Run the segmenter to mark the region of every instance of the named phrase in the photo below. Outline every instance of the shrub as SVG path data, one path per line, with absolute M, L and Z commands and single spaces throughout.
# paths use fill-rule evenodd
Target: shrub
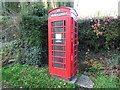
M 47 20 L 45 18 L 41 18 L 36 16 L 23 16 L 22 19 L 23 22 L 21 23 L 22 29 L 23 39 L 25 42 L 26 46 L 25 47 L 37 46 L 41 46 L 42 47 L 47 46 L 47 34 L 48 36 L 47 31 Z
M 47 37 L 48 39 L 47 34 L 48 36 L 47 31 L 47 10 L 42 7 L 42 5 L 34 4 L 28 8 L 26 13 L 20 13 L 22 14 L 22 18 L 20 23 L 21 27 L 22 36 L 21 40 L 23 41 L 19 43 L 22 43 L 20 47 L 21 52 L 20 59 L 21 60 L 20 63 L 25 64 L 36 65 L 40 66 L 46 63 L 47 63 Z
M 16 48 L 14 48 L 14 41 L 12 42 L 4 43 L 1 49 L 0 50 L 0 54 L 2 57 L 2 66 L 4 66 L 8 64 L 9 63 L 14 62 L 18 62 L 19 60 L 19 58 L 20 50 Z
M 15 16 L 10 20 L 9 21 L 8 26 L 7 23 L 4 23 L 3 27 L 4 27 L 3 29 L 8 27 L 13 26 L 13 27 L 5 31 L 4 29 L 4 32 L 2 36 L 2 38 L 4 42 L 7 41 L 12 43 L 13 44 L 6 47 L 3 47 L 3 49 L 4 49 L 2 53 L 10 53 L 17 52 L 16 55 L 13 56 L 17 57 L 20 61 L 18 62 L 22 63 L 26 63 L 32 65 L 36 65 L 41 66 L 43 64 L 47 63 L 47 30 L 47 14 L 48 10 L 43 7 L 42 2 L 40 3 L 35 3 L 29 4 L 27 3 L 23 3 L 24 7 L 27 7 L 19 11 L 19 16 Z M 12 33 L 11 31 L 12 29 Z M 4 56 L 6 56 L 5 54 Z M 14 59 L 13 57 L 12 59 Z M 7 55 L 8 57 L 8 54 Z
M 45 64 L 46 64 L 46 58 L 47 60 L 46 55 L 47 57 L 46 52 L 47 51 L 45 51 L 41 48 L 37 46 L 34 46 L 30 48 L 26 48 L 21 51 L 21 58 L 20 62 L 23 64 L 35 65 L 34 66 L 36 65 L 41 66 Z
M 119 43 L 119 36 L 118 31 L 119 31 L 118 29 L 119 19 L 115 19 L 110 17 L 105 17 L 107 18 L 103 18 L 99 19 L 100 18 L 95 19 L 81 20 L 79 22 L 79 35 L 80 47 L 81 45 L 85 47 L 85 48 L 89 48 L 94 51 L 98 52 L 99 50 L 106 49 L 119 49 L 120 44 Z

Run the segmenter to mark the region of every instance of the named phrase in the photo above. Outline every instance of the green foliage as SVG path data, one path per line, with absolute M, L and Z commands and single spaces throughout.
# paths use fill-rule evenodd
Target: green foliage
M 99 71 L 104 68 L 103 67 L 100 63 L 96 63 L 98 64 L 94 64 L 89 67 L 89 70 L 93 72 Z
M 95 79 L 95 83 L 96 83 L 94 87 L 95 88 L 120 88 L 118 86 L 118 82 L 115 77 L 112 77 L 110 78 L 106 76 L 101 75 L 97 76 L 97 78 Z
M 19 62 L 19 58 L 20 50 L 19 49 L 15 49 L 14 46 L 14 42 L 10 42 L 8 43 L 3 43 L 3 45 L 0 51 L 0 55 L 2 55 L 2 61 L 3 65 L 8 63 L 9 62 Z
M 6 42 L 10 42 L 11 45 L 3 45 L 1 53 L 2 53 L 3 57 L 2 59 L 6 61 L 6 56 L 7 58 L 7 62 L 8 60 L 11 62 L 16 60 L 17 61 L 23 64 L 24 63 L 32 65 L 36 65 L 40 66 L 46 63 L 47 63 L 47 34 L 47 15 L 48 9 L 45 9 L 43 3 L 23 3 L 11 3 L 7 2 L 9 3 L 4 3 L 5 7 L 4 9 L 7 9 L 7 12 L 9 12 L 9 15 L 14 15 L 6 19 L 6 15 L 4 18 L 2 22 L 2 26 L 4 30 L 3 29 L 2 35 L 2 39 L 4 43 Z M 19 14 L 18 16 L 14 16 L 15 13 L 16 15 L 17 9 L 14 13 L 14 10 L 10 10 L 14 7 L 14 8 L 18 7 L 20 10 Z M 11 7 L 8 9 L 6 8 Z M 11 55 L 12 53 L 13 55 Z M 10 57 L 12 56 L 12 58 Z M 15 5 L 17 6 L 14 6 Z
M 48 10 L 43 8 L 43 5 L 40 3 L 35 3 L 30 6 L 26 6 L 28 7 L 22 11 L 21 12 L 21 23 L 20 21 L 21 31 L 22 35 L 20 43 L 17 43 L 21 45 L 20 47 L 19 47 L 21 51 L 20 58 L 20 63 L 25 64 L 36 65 L 40 66 L 46 63 L 47 63 L 47 40 L 48 36 L 47 31 L 47 14 Z M 24 12 L 26 13 L 23 13 Z
M 89 68 L 88 69 L 93 72 L 99 71 L 104 69 L 104 68 L 99 61 L 94 60 L 90 59 L 86 60 L 85 64 L 86 62 L 86 64 Z
M 2 15 L 5 16 L 9 16 L 13 15 L 17 13 L 20 12 L 20 6 L 19 8 L 20 2 L 1 2 L 2 6 Z M 14 13 L 14 14 L 13 14 L 13 13 Z
M 5 55 L 11 52 L 12 52 L 13 47 L 13 43 L 4 43 L 0 51 L 0 54 L 5 54 Z
M 26 17 L 27 19 L 27 21 L 24 21 L 25 27 L 23 29 L 23 35 L 24 39 L 23 37 L 24 42 L 23 40 L 24 46 L 22 47 L 24 47 L 21 52 L 21 61 L 27 61 L 26 62 L 27 64 L 36 65 L 40 65 L 45 64 L 46 61 L 47 63 L 47 48 L 46 50 L 47 46 L 47 25 L 46 23 L 48 22 L 44 21 L 42 21 L 44 20 L 37 17 Z M 22 53 L 25 51 L 25 54 Z M 25 62 L 21 62 L 23 63 Z
M 120 66 L 120 54 L 116 54 L 118 55 L 113 56 L 115 55 L 111 56 L 111 58 L 107 59 L 106 64 L 108 67 L 114 68 L 118 68 L 119 70 Z
M 5 86 L 11 88 L 75 88 L 75 85 L 70 83 L 66 81 L 61 80 L 57 78 L 51 77 L 49 74 L 47 66 L 43 67 L 40 68 L 31 66 L 24 64 L 25 65 L 16 64 L 14 65 L 9 65 L 3 68 L 2 72 L 3 80 L 2 79 L 3 86 Z
M 59 8 L 60 7 L 72 7 L 73 9 L 74 3 L 72 2 L 57 2 Z
M 34 46 L 43 46 L 43 48 L 46 44 L 47 46 L 47 34 L 48 36 L 47 31 L 47 20 L 45 18 L 41 18 L 36 16 L 23 16 L 21 25 L 22 27 L 23 39 L 25 42 L 27 46 L 25 47 Z
M 34 16 L 39 16 L 40 17 L 47 16 L 48 10 L 50 9 L 45 9 L 43 3 L 41 2 L 37 3 L 39 2 L 35 3 L 35 2 L 30 4 L 26 3 L 22 3 L 21 6 L 22 4 L 21 8 L 22 7 L 20 14 L 21 12 L 21 15 L 29 16 L 27 15 Z
M 91 58 L 90 55 L 91 57 L 90 53 L 90 49 L 88 49 L 86 53 L 84 54 L 86 54 L 85 57 L 85 61 L 84 62 L 87 67 L 88 70 L 93 72 L 103 70 L 104 68 L 100 61 L 94 58 L 94 59 Z
M 32 4 L 32 6 L 31 6 L 33 10 L 33 14 L 40 17 L 45 16 L 47 16 L 48 12 L 49 9 L 45 9 L 43 3 L 34 3 L 36 4 Z
M 118 24 L 120 22 L 119 19 L 115 19 L 110 17 L 106 17 L 108 18 L 94 19 L 80 20 L 79 23 L 79 38 L 80 44 L 78 45 L 82 46 L 81 45 L 83 46 L 84 44 L 84 48 L 90 48 L 92 50 L 97 52 L 103 49 L 119 49 L 119 45 L 120 47 L 119 43 Z
M 41 48 L 37 46 L 34 46 L 30 48 L 26 48 L 21 51 L 21 54 L 20 63 L 25 64 L 34 65 L 35 66 L 36 65 L 41 66 L 42 64 L 42 66 L 47 63 L 46 59 L 47 61 L 46 55 L 47 57 L 46 52 L 46 51 Z

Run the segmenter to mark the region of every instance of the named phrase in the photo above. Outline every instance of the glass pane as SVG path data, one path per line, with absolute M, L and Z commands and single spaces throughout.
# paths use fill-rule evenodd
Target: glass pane
M 64 20 L 60 21 L 58 21 L 52 22 L 52 26 L 65 26 L 66 25 L 66 21 Z
M 63 52 L 53 52 L 53 56 L 58 56 L 65 57 L 66 54 Z
M 61 34 L 62 39 L 66 38 L 65 34 Z M 52 38 L 56 38 L 56 34 L 52 34 Z
M 65 28 L 64 27 L 61 27 L 57 28 L 53 28 L 53 32 L 65 32 Z
M 77 34 L 74 34 L 74 38 L 77 38 Z
M 74 59 L 74 61 L 78 60 L 78 56 L 75 56 Z
M 53 50 L 56 50 L 65 51 L 65 46 L 53 46 Z
M 65 45 L 66 43 L 65 39 L 64 41 L 63 39 L 61 42 L 56 42 L 56 40 L 54 40 L 53 39 L 52 44 L 56 44 Z
M 75 33 L 77 33 L 77 28 L 75 28 Z
M 64 64 L 54 63 L 53 62 L 53 67 L 65 69 L 65 65 Z
M 77 26 L 77 22 L 74 22 L 74 26 L 78 27 Z
M 75 44 L 77 44 L 77 40 L 75 40 Z
M 78 54 L 77 53 L 77 51 L 74 51 L 74 55 Z
M 74 65 L 75 68 L 77 66 L 77 62 L 75 62 Z
M 55 21 L 54 23 L 53 21 L 53 26 L 63 26 L 63 21 Z
M 58 62 L 65 63 L 65 59 L 63 58 L 53 57 L 53 61 Z
M 74 61 L 76 61 L 76 55 L 74 58 Z
M 76 51 L 77 48 L 75 44 L 74 48 Z

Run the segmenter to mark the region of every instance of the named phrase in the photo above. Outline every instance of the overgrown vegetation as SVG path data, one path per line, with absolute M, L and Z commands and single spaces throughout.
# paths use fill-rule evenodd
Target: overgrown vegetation
M 2 15 L 4 15 L 0 17 L 0 22 L 3 30 L 1 35 L 2 39 L 3 40 L 0 40 L 2 43 L 2 47 L 0 50 L 0 54 L 2 57 L 2 63 L 3 69 L 2 73 L 3 79 L 3 87 L 16 88 L 72 88 L 81 87 L 68 83 L 70 82 L 63 81 L 49 76 L 48 69 L 46 65 L 48 61 L 47 56 L 47 48 L 48 44 L 47 40 L 48 36 L 47 25 L 48 21 L 47 20 L 47 14 L 49 10 L 48 8 L 52 9 L 56 6 L 72 6 L 74 5 L 68 2 L 64 3 L 60 2 L 59 3 L 47 2 L 47 4 L 41 3 L 34 3 L 30 2 L 30 3 L 26 2 L 24 3 L 20 2 L 14 3 L 6 2 L 8 3 L 3 3 L 3 10 Z M 98 18 L 79 20 L 78 27 L 79 25 L 79 30 L 78 28 L 79 34 L 79 69 L 77 74 L 79 77 L 82 73 L 83 74 L 90 76 L 93 80 L 95 84 L 94 88 L 120 88 L 119 85 L 120 79 L 119 81 L 120 75 L 119 76 L 120 62 L 120 34 L 119 27 L 120 22 L 119 18 L 106 17 L 104 18 Z M 14 64 L 9 64 L 12 63 L 15 62 Z
M 20 46 L 21 50 L 20 62 L 23 64 L 37 65 L 40 66 L 47 63 L 47 37 L 48 39 L 47 34 L 48 36 L 47 31 L 47 14 L 48 10 L 43 8 L 45 6 L 37 4 L 30 7 L 28 8 L 31 8 L 30 11 L 27 12 L 27 14 L 25 13 L 22 14 L 22 21 L 20 23 L 22 30 L 22 46 Z
M 104 18 L 96 18 L 84 20 L 79 20 L 79 39 L 80 43 L 79 45 L 82 45 L 80 44 L 84 45 L 84 47 L 91 49 L 92 51 L 99 52 L 101 49 L 101 51 L 104 50 L 111 50 L 116 49 L 120 50 L 120 45 L 119 40 L 120 42 L 119 27 L 119 23 L 120 23 L 119 19 L 115 19 L 111 17 L 106 17 Z
M 80 74 L 78 74 L 78 76 L 82 74 L 84 74 L 90 76 L 91 78 L 94 82 L 95 83 L 94 88 L 120 88 L 119 85 L 120 80 L 118 79 L 120 78 L 119 71 L 120 65 L 119 67 L 120 63 L 120 53 L 119 55 L 118 51 L 103 52 L 104 51 L 102 51 L 98 53 L 94 53 L 89 50 L 91 49 L 88 49 L 85 54 L 85 58 L 82 58 L 79 63 L 79 70 L 78 70 Z
M 14 58 L 12 54 L 13 54 L 14 51 L 15 53 L 17 57 L 18 56 L 17 60 L 13 60 L 23 64 L 27 64 L 40 66 L 46 64 L 47 62 L 47 28 L 47 15 L 48 9 L 42 8 L 44 7 L 42 3 L 34 4 L 31 5 L 25 4 L 26 8 L 22 9 L 20 11 L 18 16 L 11 16 L 13 17 L 9 20 L 11 21 L 6 22 L 3 23 L 3 29 L 5 29 L 2 36 L 3 42 L 4 43 L 6 43 L 7 47 L 5 46 L 3 46 L 3 49 L 8 49 L 8 50 L 5 54 L 5 50 L 3 50 L 1 52 L 3 58 L 2 58 L 4 62 L 3 63 L 7 64 L 6 62 L 10 61 L 10 59 L 8 60 L 4 59 L 7 57 L 5 56 L 10 57 L 11 57 L 11 59 L 15 59 Z M 16 53 L 15 51 L 18 51 L 18 53 Z M 7 24 L 8 22 L 11 24 Z M 6 6 L 8 4 L 7 2 Z M 8 26 L 10 26 L 10 28 L 9 28 Z M 11 45 L 11 46 L 9 45 L 10 43 Z M 13 4 L 15 4 L 14 2 Z M 10 29 L 10 31 L 8 30 Z M 4 53 L 2 52 L 4 51 Z

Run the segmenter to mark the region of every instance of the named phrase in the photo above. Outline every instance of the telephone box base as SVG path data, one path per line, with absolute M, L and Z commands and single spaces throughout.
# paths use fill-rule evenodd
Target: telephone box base
M 65 80 L 72 82 L 70 83 L 75 83 L 76 79 L 77 81 L 77 76 L 76 75 L 72 77 L 67 77 L 54 74 L 52 74 L 50 73 L 51 76 Z

